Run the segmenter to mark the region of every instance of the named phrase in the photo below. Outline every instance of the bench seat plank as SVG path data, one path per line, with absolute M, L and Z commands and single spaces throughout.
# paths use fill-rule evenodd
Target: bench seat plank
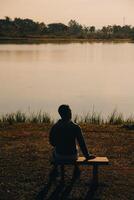
M 76 163 L 80 165 L 108 165 L 109 163 L 109 161 L 107 157 L 97 157 L 93 159 L 87 160 L 85 160 L 85 157 L 80 157 L 75 161 L 56 161 L 52 162 L 52 163 L 64 165 L 72 165 Z
M 93 159 L 87 160 L 85 160 L 85 157 L 79 157 L 77 161 L 75 161 L 79 164 L 81 164 L 85 165 L 83 164 L 88 165 L 93 165 L 95 164 L 100 165 L 106 165 L 110 162 L 109 161 L 107 157 L 97 157 Z

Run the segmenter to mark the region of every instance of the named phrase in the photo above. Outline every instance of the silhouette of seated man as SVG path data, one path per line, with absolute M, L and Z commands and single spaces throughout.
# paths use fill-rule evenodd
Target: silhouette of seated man
M 77 142 L 86 160 L 87 159 L 92 159 L 96 156 L 91 155 L 88 151 L 81 129 L 77 124 L 71 121 L 72 115 L 72 113 L 70 107 L 67 105 L 61 105 L 58 110 L 59 114 L 61 117 L 61 119 L 56 123 L 55 123 L 51 129 L 49 136 L 49 140 L 51 145 L 54 147 L 53 156 L 53 161 L 76 161 L 79 155 L 77 144 Z M 76 175 L 76 176 L 81 173 L 77 165 L 75 165 L 74 172 Z M 55 173 L 57 173 L 57 166 L 55 166 Z

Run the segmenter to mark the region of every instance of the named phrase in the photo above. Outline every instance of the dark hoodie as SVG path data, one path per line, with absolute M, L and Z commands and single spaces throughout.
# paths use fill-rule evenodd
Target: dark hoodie
M 59 120 L 52 128 L 50 132 L 49 139 L 51 145 L 55 147 L 56 153 L 63 156 L 75 155 L 77 154 L 76 141 L 77 141 L 79 145 L 84 156 L 87 158 L 89 157 L 89 154 L 83 137 L 81 129 L 78 125 L 72 122 L 73 121 L 66 122 L 62 120 Z

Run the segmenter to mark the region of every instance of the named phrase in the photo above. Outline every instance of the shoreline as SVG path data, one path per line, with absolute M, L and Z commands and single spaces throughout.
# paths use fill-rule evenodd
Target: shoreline
M 15 37 L 17 38 L 9 37 L 0 37 L 0 44 L 7 44 L 14 43 L 12 44 L 19 43 L 17 44 L 26 43 L 95 43 L 93 42 L 98 43 L 134 43 L 134 40 L 130 39 L 93 39 L 77 38 L 64 38 L 56 37 L 58 38 L 46 37 Z

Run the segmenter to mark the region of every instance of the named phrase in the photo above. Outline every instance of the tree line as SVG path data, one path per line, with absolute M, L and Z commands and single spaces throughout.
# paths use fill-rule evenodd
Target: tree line
M 5 17 L 4 19 L 0 19 L 0 38 L 5 37 L 14 37 L 12 38 L 21 37 L 45 37 L 56 38 L 60 37 L 65 38 L 69 38 L 90 39 L 134 39 L 134 27 L 127 25 L 122 26 L 118 25 L 112 25 L 104 26 L 100 29 L 98 29 L 94 26 L 84 26 L 80 24 L 76 21 L 74 20 L 70 20 L 68 24 L 69 25 L 66 25 L 62 23 L 51 23 L 46 25 L 44 22 L 38 23 L 40 22 L 36 22 L 31 19 L 27 19 L 15 18 L 13 20 L 9 17 Z

